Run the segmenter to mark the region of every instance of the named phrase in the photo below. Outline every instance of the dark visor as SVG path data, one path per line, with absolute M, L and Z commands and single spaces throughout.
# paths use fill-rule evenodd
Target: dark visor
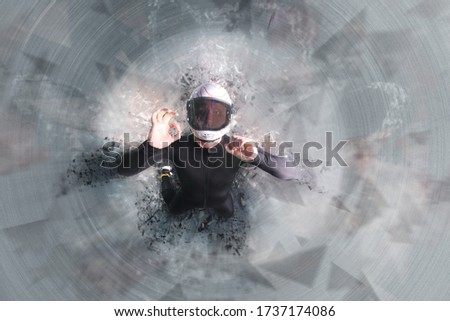
M 195 98 L 188 101 L 187 111 L 188 113 L 188 121 L 192 128 L 196 130 L 219 130 L 225 127 L 229 124 L 231 116 L 231 106 L 223 102 L 218 101 L 210 98 L 198 97 L 200 98 Z

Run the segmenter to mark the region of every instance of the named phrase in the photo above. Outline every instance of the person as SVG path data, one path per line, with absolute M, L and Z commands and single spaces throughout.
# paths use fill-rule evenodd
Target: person
M 172 169 L 169 165 L 162 167 L 162 177 L 161 190 L 162 196 L 171 214 L 178 215 L 195 208 L 213 209 L 221 218 L 226 219 L 234 216 L 234 207 L 231 192 L 232 183 L 239 169 L 245 164 L 254 165 L 276 177 L 285 180 L 298 180 L 298 171 L 294 168 L 286 166 L 287 158 L 269 154 L 250 140 L 241 136 L 228 136 L 235 111 L 229 94 L 223 87 L 215 83 L 205 83 L 195 89 L 187 102 L 187 122 L 190 128 L 191 133 L 183 135 L 180 126 L 175 118 L 178 114 L 174 111 L 166 108 L 160 109 L 154 112 L 151 119 L 152 125 L 148 138 L 136 149 L 131 150 L 124 155 L 122 163 L 118 169 L 119 174 L 128 176 L 136 174 L 156 163 L 171 161 L 179 179 L 180 189 L 176 192 L 171 181 Z

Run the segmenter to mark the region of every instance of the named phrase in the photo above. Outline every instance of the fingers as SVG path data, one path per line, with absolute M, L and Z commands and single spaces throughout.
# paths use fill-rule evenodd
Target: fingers
M 243 154 L 247 157 L 251 158 L 251 159 L 255 158 L 257 153 L 257 149 L 255 145 L 253 143 L 249 142 L 245 142 L 242 146 L 242 148 L 241 149 Z
M 225 149 L 228 153 L 233 154 L 233 149 L 231 148 L 229 143 L 228 143 L 224 145 Z
M 242 137 L 232 135 L 234 136 L 231 136 L 229 144 L 231 149 L 236 149 L 240 148 L 243 143 L 243 141 Z
M 230 143 L 232 147 L 240 148 L 241 149 L 245 148 L 246 149 L 250 147 L 254 147 L 254 144 L 252 140 L 251 139 L 240 136 L 233 135 L 230 140 Z
M 257 154 L 256 152 L 252 150 L 250 151 L 236 147 L 233 148 L 228 145 L 230 144 L 226 144 L 225 147 L 226 151 L 235 157 L 241 160 L 246 161 L 253 161 L 255 158 Z
M 162 122 L 167 123 L 171 122 L 171 120 L 175 121 L 174 117 L 178 116 L 178 113 L 174 111 L 170 110 L 169 110 L 163 114 L 161 120 Z
M 181 128 L 177 121 L 174 121 L 169 123 L 169 134 L 175 138 L 179 138 L 181 135 Z
M 155 111 L 152 115 L 152 123 L 159 123 L 161 120 L 162 114 L 167 112 L 168 110 L 167 108 L 163 108 Z
M 246 161 L 251 161 L 256 157 L 257 153 L 257 149 L 255 145 L 250 140 L 240 136 L 232 136 L 229 143 L 224 145 L 227 152 L 240 159 Z
M 242 143 L 242 140 L 238 138 L 236 137 L 238 136 L 231 136 L 230 139 L 229 143 L 225 144 L 226 151 L 232 154 L 233 154 L 238 150 L 239 150 Z
M 169 123 L 171 119 L 179 115 L 178 114 L 176 111 L 171 110 L 167 108 L 163 108 L 156 111 L 152 114 L 152 123 Z

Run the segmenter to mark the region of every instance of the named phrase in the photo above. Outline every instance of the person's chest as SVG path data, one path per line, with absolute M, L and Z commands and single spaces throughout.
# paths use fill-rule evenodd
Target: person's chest
M 174 154 L 173 161 L 179 173 L 187 179 L 193 180 L 206 179 L 213 182 L 215 181 L 219 184 L 233 178 L 239 168 L 240 162 L 237 158 L 226 152 L 224 146 L 220 144 L 208 149 L 193 145 L 194 144 L 180 144 Z

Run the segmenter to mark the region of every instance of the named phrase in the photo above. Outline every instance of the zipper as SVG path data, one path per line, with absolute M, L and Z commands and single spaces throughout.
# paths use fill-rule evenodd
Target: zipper
M 204 204 L 203 208 L 206 208 L 207 202 L 208 181 L 208 154 L 207 156 L 208 152 L 207 149 L 203 149 L 202 152 L 203 152 L 204 164 L 204 174 L 205 178 L 204 191 Z

